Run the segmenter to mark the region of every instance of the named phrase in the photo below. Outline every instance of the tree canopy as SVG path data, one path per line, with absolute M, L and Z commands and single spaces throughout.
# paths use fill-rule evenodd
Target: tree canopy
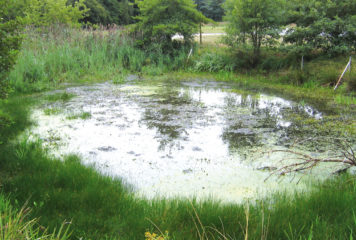
M 228 42 L 231 46 L 235 46 L 239 44 L 245 44 L 248 42 L 252 43 L 254 53 L 253 58 L 254 62 L 257 61 L 260 54 L 260 49 L 262 45 L 272 43 L 279 37 L 280 27 L 282 23 L 284 8 L 284 0 L 227 0 L 225 4 L 226 14 L 226 19 L 229 23 L 227 29 L 228 39 L 227 37 Z
M 137 26 L 138 31 L 142 34 L 141 44 L 143 47 L 152 46 L 152 44 L 156 44 L 165 52 L 169 51 L 174 48 L 172 37 L 176 34 L 181 34 L 184 38 L 184 43 L 190 43 L 193 39 L 193 35 L 198 29 L 199 24 L 203 22 L 207 22 L 208 20 L 203 14 L 196 9 L 196 6 L 193 0 L 137 0 L 136 2 L 140 10 L 140 14 L 137 18 L 138 21 Z
M 24 10 L 25 19 L 27 24 L 38 26 L 48 26 L 54 24 L 63 24 L 73 26 L 78 26 L 80 20 L 84 18 L 86 13 L 88 10 L 84 4 L 84 0 L 80 0 L 76 1 L 72 4 L 67 4 L 67 0 L 27 0 Z
M 195 2 L 197 5 L 197 9 L 200 11 L 207 17 L 214 20 L 215 21 L 221 21 L 223 17 L 225 12 L 223 6 L 223 2 L 224 4 L 225 0 L 195 0 Z
M 89 10 L 88 14 L 84 21 L 96 24 L 101 24 L 105 25 L 112 24 L 122 25 L 131 23 L 133 21 L 132 17 L 134 13 L 134 7 L 132 3 L 128 0 L 85 0 L 84 3 Z M 70 0 L 72 3 L 78 0 Z
M 334 54 L 344 53 L 356 50 L 356 5 L 354 0 L 315 0 L 307 1 L 295 0 L 291 2 L 291 9 L 289 13 L 289 22 L 293 23 L 297 26 L 289 29 L 285 38 L 285 41 L 296 45 L 299 51 L 307 51 L 311 49 L 320 49 L 327 53 Z

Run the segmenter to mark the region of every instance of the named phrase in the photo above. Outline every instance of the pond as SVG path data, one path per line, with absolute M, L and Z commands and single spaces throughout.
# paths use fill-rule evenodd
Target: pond
M 236 89 L 233 84 L 203 80 L 186 81 L 162 80 L 142 80 L 134 78 L 124 84 L 116 85 L 109 83 L 66 88 L 66 92 L 76 95 L 68 101 L 46 102 L 34 110 L 32 116 L 38 124 L 29 131 L 34 136 L 38 136 L 49 149 L 51 153 L 59 157 L 71 153 L 80 155 L 84 164 L 92 165 L 101 172 L 121 179 L 139 196 L 147 198 L 162 197 L 195 197 L 199 199 L 211 198 L 227 202 L 238 202 L 263 197 L 274 191 L 304 191 L 308 186 L 310 178 L 322 179 L 340 166 L 334 165 L 320 166 L 307 175 L 303 173 L 290 175 L 281 177 L 274 175 L 266 181 L 274 169 L 292 161 L 287 153 L 270 151 L 278 149 L 289 149 L 320 157 L 336 153 L 327 143 L 308 141 L 313 137 L 307 129 L 303 130 L 294 121 L 295 117 L 318 120 L 323 119 L 324 113 L 304 103 L 298 103 L 275 96 Z

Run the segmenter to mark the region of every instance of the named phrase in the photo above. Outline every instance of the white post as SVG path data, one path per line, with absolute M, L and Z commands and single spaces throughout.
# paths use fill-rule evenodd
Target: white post
M 187 58 L 187 63 L 192 54 L 193 50 L 193 48 L 191 48 Z
M 340 83 L 342 79 L 348 68 L 350 68 L 350 69 L 349 69 L 351 73 L 351 61 L 352 60 L 351 55 L 349 61 L 340 77 L 337 83 L 334 88 L 334 90 L 336 90 Z

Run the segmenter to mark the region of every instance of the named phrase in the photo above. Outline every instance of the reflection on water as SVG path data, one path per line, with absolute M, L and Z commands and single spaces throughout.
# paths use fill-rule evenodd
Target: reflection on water
M 271 172 L 255 170 L 265 166 L 274 166 L 286 156 L 281 153 L 270 155 L 263 153 L 276 147 L 283 148 L 294 141 L 289 130 L 293 122 L 284 116 L 290 112 L 305 117 L 322 118 L 322 114 L 309 106 L 301 106 L 281 98 L 261 94 L 235 93 L 231 87 L 208 81 L 197 83 L 172 83 L 162 82 L 113 85 L 108 83 L 91 86 L 75 87 L 66 90 L 78 96 L 66 103 L 52 103 L 34 111 L 33 118 L 38 120 L 38 126 L 30 131 L 45 140 L 57 139 L 55 146 L 49 145 L 55 155 L 74 153 L 82 155 L 84 164 L 95 164 L 96 168 L 104 173 L 119 177 L 134 187 L 137 194 L 147 197 L 164 196 L 195 196 L 204 198 L 210 197 L 233 202 L 264 195 L 271 191 L 282 189 L 304 189 L 306 184 L 291 182 L 291 177 L 277 180 L 275 177 L 265 183 L 264 180 Z M 44 114 L 43 109 L 54 105 L 64 108 L 63 114 L 48 116 Z M 82 112 L 89 112 L 92 118 L 85 120 L 80 119 L 68 120 L 68 115 Z

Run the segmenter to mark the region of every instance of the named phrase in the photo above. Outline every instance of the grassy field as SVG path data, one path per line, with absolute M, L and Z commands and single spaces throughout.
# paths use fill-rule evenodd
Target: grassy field
M 132 43 L 113 30 L 104 36 L 99 32 L 69 32 L 57 30 L 47 35 L 29 34 L 16 66 L 10 76 L 10 84 L 16 90 L 8 100 L 0 102 L 0 179 L 2 194 L 0 198 L 1 222 L 0 237 L 5 236 L 9 220 L 9 212 L 13 212 L 12 218 L 22 218 L 21 210 L 23 206 L 32 209 L 22 219 L 30 223 L 37 223 L 28 227 L 39 236 L 48 226 L 48 232 L 58 232 L 61 226 L 69 226 L 70 236 L 62 229 L 62 235 L 49 239 L 211 239 L 354 239 L 356 235 L 356 176 L 345 174 L 322 183 L 314 182 L 311 191 L 287 195 L 283 193 L 242 205 L 221 203 L 210 200 L 199 202 L 193 199 L 163 199 L 147 200 L 138 198 L 118 179 L 101 175 L 92 167 L 82 165 L 80 157 L 72 155 L 59 160 L 51 157 L 38 139 L 31 142 L 25 135 L 19 140 L 18 136 L 35 123 L 31 122 L 29 117 L 32 107 L 48 101 L 68 101 L 72 96 L 68 94 L 59 94 L 49 97 L 43 94 L 43 90 L 63 88 L 69 84 L 78 84 L 107 81 L 122 81 L 128 73 L 138 74 L 144 78 L 166 77 L 174 75 L 180 78 L 210 78 L 222 81 L 234 81 L 239 87 L 282 94 L 300 101 L 322 104 L 335 112 L 335 124 L 323 126 L 324 130 L 340 129 L 346 134 L 355 135 L 356 124 L 354 119 L 346 119 L 345 115 L 355 110 L 356 99 L 347 83 L 354 80 L 346 78 L 346 84 L 335 92 L 330 87 L 346 63 L 347 57 L 328 59 L 324 57 L 308 60 L 304 74 L 298 71 L 299 60 L 293 62 L 283 55 L 265 53 L 264 66 L 254 71 L 242 67 L 244 62 L 228 51 L 217 47 L 198 48 L 191 59 L 187 61 L 187 51 L 178 52 L 175 58 L 155 54 L 147 55 L 134 47 Z M 84 113 L 72 118 L 84 118 L 88 116 Z M 21 236 L 1 239 L 21 239 Z M 21 228 L 21 223 L 16 224 Z
M 202 26 L 202 32 L 205 33 L 225 33 L 225 28 L 227 23 L 225 22 L 219 22 L 211 24 L 206 24 Z
M 226 23 L 224 22 L 216 22 L 218 23 L 211 24 L 207 24 L 202 26 L 202 32 L 203 34 L 202 39 L 203 45 L 209 45 L 207 46 L 213 45 L 220 46 L 220 47 L 224 46 L 223 43 L 223 37 L 225 36 L 219 34 L 221 34 L 224 34 L 225 32 Z M 194 39 L 198 44 L 200 41 L 200 36 L 198 35 L 196 35 Z M 218 34 L 220 35 L 214 35 L 214 34 Z

